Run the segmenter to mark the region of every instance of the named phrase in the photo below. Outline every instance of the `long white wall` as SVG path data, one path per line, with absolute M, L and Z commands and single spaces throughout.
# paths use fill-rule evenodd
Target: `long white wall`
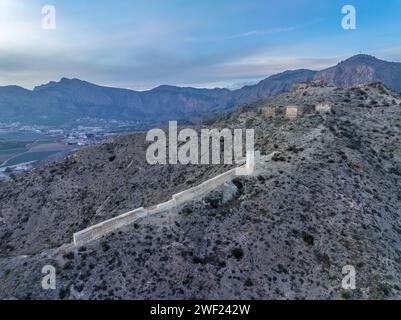
M 142 217 L 146 216 L 149 211 L 142 207 L 123 214 L 113 218 L 92 226 L 73 234 L 73 238 L 75 246 L 80 246 L 86 243 L 94 240 L 123 226 L 131 223 Z
M 205 196 L 210 192 L 219 186 L 232 179 L 235 175 L 235 169 L 232 169 L 215 177 L 204 182 L 199 185 L 173 195 L 172 197 L 175 201 L 177 205 L 183 204 L 183 203 L 197 199 Z
M 171 200 L 161 203 L 156 206 L 149 208 L 144 208 L 142 207 L 115 217 L 92 226 L 73 234 L 73 238 L 75 246 L 80 246 L 97 239 L 124 226 L 128 225 L 139 219 L 150 215 L 162 213 L 176 208 L 184 203 L 204 197 L 211 191 L 229 181 L 235 177 L 235 169 L 227 171 L 196 186 L 173 195 Z
M 277 152 L 261 157 L 259 152 L 257 150 L 253 156 L 254 157 L 248 157 L 252 154 L 247 154 L 247 163 L 241 166 L 227 171 L 198 185 L 173 195 L 171 199 L 152 207 L 146 208 L 141 207 L 87 228 L 73 234 L 74 246 L 80 246 L 97 239 L 124 226 L 128 225 L 141 218 L 156 214 L 173 210 L 187 202 L 203 198 L 209 193 L 218 187 L 231 180 L 237 175 L 243 175 L 242 172 L 246 172 L 246 174 L 252 174 L 254 168 L 255 162 L 264 161 L 269 161 Z

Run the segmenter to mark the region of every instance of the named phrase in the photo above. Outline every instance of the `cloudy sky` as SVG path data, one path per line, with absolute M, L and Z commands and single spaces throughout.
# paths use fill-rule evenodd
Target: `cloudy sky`
M 262 79 L 269 75 L 289 69 L 303 68 L 320 69 L 335 64 L 340 60 L 360 52 L 371 54 L 383 59 L 401 62 L 401 0 L 324 1 L 320 0 L 163 0 L 85 0 L 0 0 L 0 85 L 16 84 L 28 88 L 63 77 L 78 78 L 104 85 L 143 90 L 163 84 L 203 87 L 235 87 Z M 341 9 L 344 4 L 352 4 L 356 7 L 357 30 L 344 30 L 341 26 L 342 15 Z M 56 30 L 42 29 L 42 7 L 48 4 L 56 8 Z

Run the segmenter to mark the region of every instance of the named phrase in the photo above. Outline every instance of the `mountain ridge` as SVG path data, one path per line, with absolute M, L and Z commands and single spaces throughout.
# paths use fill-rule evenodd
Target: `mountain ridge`
M 295 84 L 313 81 L 320 81 L 340 87 L 346 88 L 378 81 L 397 91 L 401 91 L 401 63 L 384 61 L 368 55 L 357 55 L 339 63 L 335 66 L 319 71 L 305 69 L 289 70 L 270 76 L 253 85 L 247 85 L 239 89 L 216 88 L 210 89 L 162 85 L 146 91 L 141 91 L 103 86 L 75 78 L 70 79 L 63 77 L 58 82 L 52 81 L 46 84 L 37 86 L 30 90 L 17 86 L 6 86 L 0 87 L 0 109 L 4 121 L 17 121 L 24 124 L 73 125 L 77 119 L 86 117 L 91 118 L 100 118 L 110 120 L 122 120 L 143 121 L 150 124 L 172 120 L 185 120 L 190 122 L 201 116 L 217 114 L 231 109 L 239 105 L 266 98 L 288 91 Z

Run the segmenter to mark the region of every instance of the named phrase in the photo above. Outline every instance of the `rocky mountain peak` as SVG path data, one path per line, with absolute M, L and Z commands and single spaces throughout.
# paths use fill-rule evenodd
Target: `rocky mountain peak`
M 342 87 L 347 88 L 359 85 L 368 84 L 374 82 L 381 82 L 392 88 L 394 90 L 401 91 L 401 63 L 387 62 L 370 55 L 362 54 L 358 54 L 330 68 L 321 71 L 316 74 L 315 80 L 321 80 L 329 84 L 332 84 L 338 87 Z

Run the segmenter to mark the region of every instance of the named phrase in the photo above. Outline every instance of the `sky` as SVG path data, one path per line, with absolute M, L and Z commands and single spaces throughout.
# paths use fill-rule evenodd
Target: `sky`
M 328 1 L 301 0 L 121 0 L 0 0 L 0 85 L 18 85 L 28 88 L 62 78 L 77 78 L 102 85 L 142 90 L 146 90 L 164 84 L 210 88 L 215 87 L 235 88 L 256 82 L 268 76 L 285 70 L 303 68 L 318 70 L 331 66 L 355 54 L 362 53 L 371 54 L 382 59 L 401 62 L 401 0 L 332 0 Z M 344 5 L 354 5 L 356 12 L 356 30 L 342 29 L 343 14 L 341 10 Z M 48 16 L 41 10 L 46 4 L 55 7 L 55 29 L 42 28 L 42 20 Z

